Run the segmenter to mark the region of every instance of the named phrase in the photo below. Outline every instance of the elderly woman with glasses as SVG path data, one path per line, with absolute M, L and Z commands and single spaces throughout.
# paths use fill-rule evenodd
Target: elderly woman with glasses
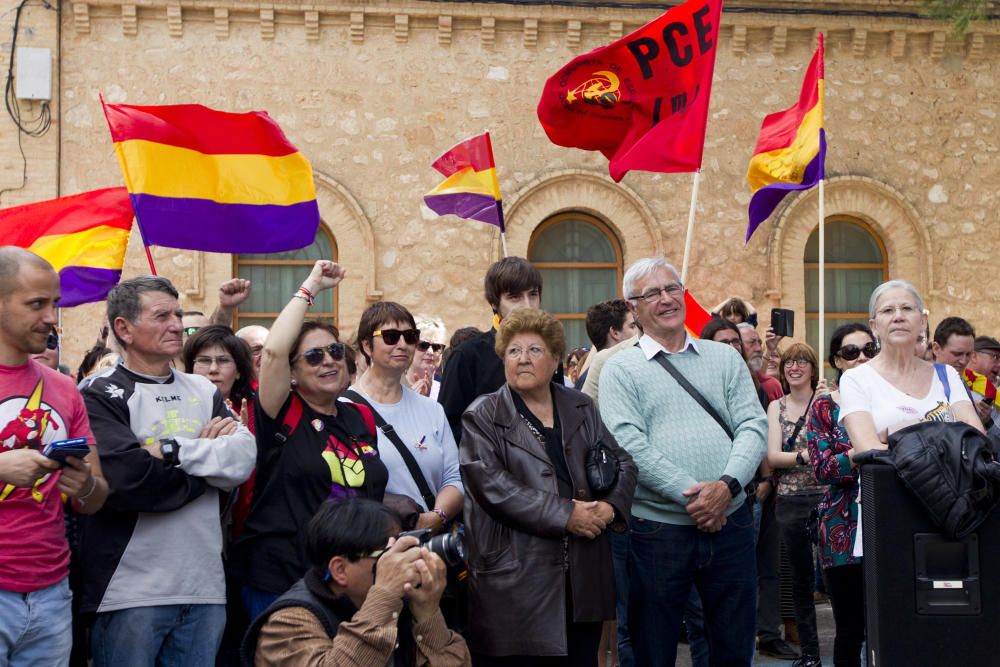
M 618 446 L 589 397 L 551 380 L 566 347 L 562 325 L 552 316 L 540 310 L 517 309 L 503 319 L 494 348 L 503 361 L 506 383 L 497 391 L 478 398 L 464 414 L 461 465 L 466 491 L 465 513 L 470 571 L 468 640 L 479 665 L 597 665 L 602 622 L 615 616 L 614 574 L 606 529 L 625 531 L 637 474 L 630 455 Z M 599 495 L 591 490 L 585 468 L 588 452 L 600 442 L 620 462 L 615 483 Z
M 404 526 L 442 531 L 462 509 L 463 491 L 458 460 L 458 450 L 442 406 L 435 401 L 402 384 L 404 374 L 411 364 L 421 340 L 414 318 L 406 308 L 395 302 L 378 302 L 368 307 L 361 316 L 357 335 L 360 351 L 368 362 L 368 369 L 348 391 L 348 397 L 371 408 L 380 427 L 384 422 L 389 428 L 382 428 L 378 442 L 380 455 L 390 473 L 386 492 L 411 499 L 403 508 Z M 412 471 L 407 460 L 417 465 Z M 393 506 L 400 511 L 400 507 L 394 499 Z
M 440 375 L 443 355 L 447 345 L 447 329 L 440 318 L 423 315 L 417 315 L 414 319 L 416 328 L 420 335 L 411 364 L 403 379 L 404 384 L 419 394 L 437 400 L 440 387 Z
M 817 357 L 811 347 L 803 343 L 795 343 L 782 353 L 779 365 L 779 378 L 786 395 L 770 404 L 767 411 L 769 427 L 767 460 L 771 468 L 778 471 L 775 516 L 791 565 L 794 612 L 803 656 L 795 663 L 797 667 L 815 667 L 821 665 L 813 590 L 815 583 L 811 538 L 808 531 L 809 516 L 818 504 L 824 489 L 814 476 L 810 463 L 805 425 L 811 405 L 816 396 L 820 370 Z
M 865 634 L 864 586 L 861 561 L 853 556 L 853 546 L 857 529 L 859 481 L 858 472 L 850 457 L 852 445 L 843 427 L 838 424 L 841 400 L 840 392 L 836 389 L 828 395 L 817 397 L 813 403 L 807 426 L 807 437 L 810 463 L 817 480 L 827 486 L 818 506 L 818 552 L 833 610 L 836 629 L 834 645 L 834 663 L 836 667 L 860 667 L 862 646 Z M 867 325 L 860 323 L 843 324 L 833 332 L 830 342 L 829 364 L 837 370 L 838 383 L 844 372 L 872 360 L 880 352 Z
M 236 545 L 244 579 L 242 595 L 249 616 L 253 619 L 301 577 L 308 568 L 300 538 L 304 527 L 325 500 L 347 497 L 367 497 L 381 502 L 389 476 L 386 467 L 379 457 L 369 410 L 338 400 L 348 388 L 349 378 L 345 361 L 345 348 L 332 324 L 303 320 L 316 295 L 339 284 L 346 272 L 333 261 L 320 260 L 275 320 L 263 348 L 255 415 L 258 453 L 254 499 L 242 535 Z

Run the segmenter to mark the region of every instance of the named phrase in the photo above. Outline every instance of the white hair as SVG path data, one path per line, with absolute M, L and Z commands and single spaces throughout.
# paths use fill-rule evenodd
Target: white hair
M 628 299 L 634 297 L 633 290 L 635 283 L 647 277 L 660 269 L 665 269 L 674 274 L 680 284 L 680 275 L 676 268 L 668 262 L 662 257 L 650 257 L 638 260 L 629 266 L 623 277 L 622 290 L 623 298 Z
M 925 309 L 924 303 L 920 295 L 913 285 L 904 280 L 899 279 L 895 279 L 880 284 L 871 294 L 869 305 L 869 314 L 871 319 L 875 319 L 876 313 L 876 306 L 879 299 L 889 290 L 897 288 L 903 289 L 910 293 L 916 302 L 917 309 L 922 313 Z
M 259 325 L 248 325 L 235 332 L 235 336 L 241 339 L 248 335 L 255 333 L 259 334 L 262 333 L 266 337 L 270 331 L 266 327 Z
M 756 328 L 748 322 L 741 322 L 736 324 L 737 328 L 741 330 L 750 330 L 756 332 Z
M 428 332 L 436 332 L 440 334 L 440 340 L 447 344 L 447 329 L 442 319 L 438 317 L 419 314 L 414 317 L 415 321 L 416 327 L 421 333 Z

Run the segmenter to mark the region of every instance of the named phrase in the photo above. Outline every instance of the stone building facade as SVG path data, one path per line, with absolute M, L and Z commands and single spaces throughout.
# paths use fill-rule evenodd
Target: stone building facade
M 491 129 L 508 224 L 507 242 L 511 255 L 537 254 L 560 294 L 552 294 L 578 337 L 582 298 L 616 295 L 622 266 L 655 252 L 681 264 L 692 180 L 690 175 L 634 172 L 615 185 L 601 156 L 549 144 L 534 113 L 544 80 L 570 59 L 630 32 L 660 14 L 649 3 L 629 1 L 551 5 L 403 0 L 289 0 L 270 3 L 238 0 L 64 0 L 54 9 L 34 0 L 23 9 L 17 45 L 52 49 L 52 129 L 42 138 L 20 137 L 26 162 L 24 184 L 18 137 L 9 118 L 0 123 L 0 207 L 123 183 L 98 99 L 131 104 L 200 103 L 227 111 L 267 110 L 313 165 L 327 241 L 349 273 L 331 306 L 342 329 L 351 330 L 367 304 L 387 298 L 444 318 L 450 330 L 468 324 L 488 326 L 480 279 L 501 251 L 497 229 L 470 221 L 433 217 L 420 198 L 441 180 L 429 165 L 438 154 L 465 137 Z M 688 283 L 705 306 L 737 293 L 765 312 L 777 304 L 796 310 L 800 335 L 816 299 L 807 297 L 813 268 L 809 241 L 818 223 L 818 192 L 794 196 L 743 246 L 749 191 L 743 177 L 763 116 L 793 104 L 819 31 L 826 33 L 827 214 L 835 253 L 832 302 L 852 302 L 845 319 L 858 316 L 859 295 L 884 276 L 906 278 L 924 294 L 933 321 L 960 313 L 986 333 L 1000 333 L 990 280 L 1000 245 L 1000 93 L 1000 20 L 978 23 L 965 36 L 920 17 L 918 0 L 733 0 L 723 14 Z M 160 271 L 178 284 L 186 308 L 211 310 L 219 282 L 251 269 L 229 256 L 157 248 L 152 252 Z M 63 318 L 67 359 L 74 364 L 100 328 L 101 304 L 65 310 Z M 594 229 L 606 237 L 607 257 L 540 256 L 585 240 Z M 8 53 L 16 0 L 0 0 L 3 55 Z M 125 275 L 147 271 L 138 234 L 133 234 Z M 38 102 L 23 103 L 25 116 L 39 112 Z M 273 291 L 280 282 L 267 280 L 256 291 Z M 281 304 L 291 294 L 271 294 Z

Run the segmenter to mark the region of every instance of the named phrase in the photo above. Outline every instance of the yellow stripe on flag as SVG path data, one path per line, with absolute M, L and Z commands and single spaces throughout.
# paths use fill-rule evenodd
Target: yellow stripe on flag
M 495 167 L 477 173 L 472 167 L 467 167 L 449 177 L 426 195 L 427 196 L 450 194 L 469 193 L 487 195 L 499 200 L 500 192 Z
M 103 225 L 76 233 L 44 236 L 37 239 L 28 249 L 48 261 L 57 272 L 68 266 L 75 266 L 100 269 L 121 270 L 128 242 L 130 231 Z
M 300 152 L 278 157 L 249 154 L 204 154 L 196 151 L 143 140 L 128 140 L 114 145 L 125 174 L 126 184 L 131 194 L 146 194 L 164 197 L 202 199 L 223 203 L 263 205 L 289 205 L 314 200 L 316 196 L 311 166 Z
M 823 126 L 823 111 L 821 102 L 811 109 L 804 117 L 790 146 L 754 155 L 750 161 L 747 174 L 747 180 L 754 192 L 762 187 L 778 182 L 801 183 L 805 169 L 820 151 L 820 130 Z M 822 89 L 820 93 L 822 100 Z

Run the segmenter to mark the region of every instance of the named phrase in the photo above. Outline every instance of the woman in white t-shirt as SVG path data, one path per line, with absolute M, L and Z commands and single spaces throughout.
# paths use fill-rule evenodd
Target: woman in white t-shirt
M 900 279 L 881 284 L 873 293 L 870 302 L 870 327 L 882 351 L 868 363 L 849 370 L 843 376 L 840 386 L 842 401 L 840 420 L 846 427 L 856 455 L 872 449 L 887 449 L 888 435 L 903 427 L 923 421 L 962 421 L 982 431 L 982 425 L 957 372 L 950 366 L 930 364 L 914 355 L 915 344 L 927 326 L 922 299 L 913 286 Z

